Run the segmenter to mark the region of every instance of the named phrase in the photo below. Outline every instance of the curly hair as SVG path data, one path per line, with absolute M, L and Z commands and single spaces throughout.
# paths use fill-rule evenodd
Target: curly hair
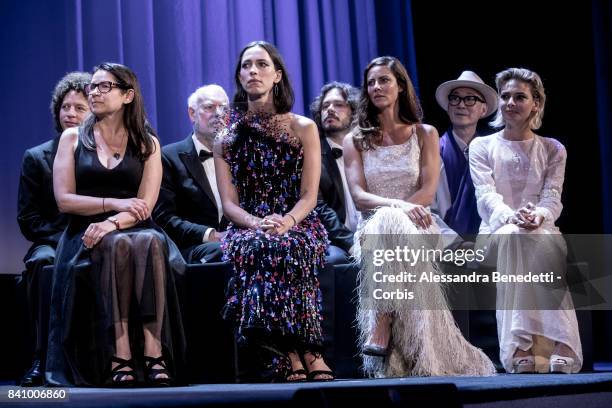
M 56 131 L 61 134 L 63 130 L 59 117 L 62 104 L 65 97 L 71 90 L 82 94 L 87 100 L 87 95 L 85 91 L 85 87 L 91 80 L 91 74 L 84 72 L 75 71 L 67 74 L 62 78 L 59 81 L 56 85 L 53 91 L 50 105 L 50 109 L 52 114 L 54 126 Z
M 401 122 L 406 124 L 421 123 L 423 116 L 422 109 L 411 80 L 406 69 L 397 58 L 389 56 L 384 56 L 373 59 L 364 70 L 361 94 L 357 115 L 358 125 L 358 130 L 354 137 L 355 147 L 360 151 L 374 149 L 376 144 L 380 143 L 382 139 L 382 133 L 378 116 L 379 111 L 371 101 L 368 92 L 367 79 L 370 70 L 377 66 L 385 66 L 389 68 L 393 74 L 401 90 L 398 95 L 397 103 L 399 104 L 399 118 Z
M 546 99 L 545 90 L 540 76 L 535 72 L 525 68 L 509 68 L 496 74 L 496 86 L 501 98 L 501 90 L 507 82 L 513 79 L 523 82 L 528 85 L 531 91 L 533 98 L 539 102 L 539 107 L 537 111 L 532 114 L 529 124 L 531 130 L 536 130 L 541 127 Z M 494 118 L 489 124 L 495 128 L 501 128 L 505 126 L 505 122 L 502 115 L 501 109 L 498 108 L 497 112 Z
M 263 48 L 268 54 L 274 65 L 274 69 L 282 71 L 282 77 L 280 82 L 274 85 L 273 100 L 277 113 L 283 114 L 291 111 L 294 104 L 295 98 L 293 88 L 289 78 L 286 66 L 277 48 L 272 44 L 265 41 L 253 41 L 246 45 L 240 52 L 236 66 L 234 75 L 236 91 L 233 98 L 233 102 L 234 108 L 243 111 L 248 110 L 246 109 L 248 99 L 247 94 L 240 82 L 240 74 L 242 58 L 246 50 L 257 46 Z
M 351 85 L 346 83 L 334 81 L 324 85 L 321 89 L 319 94 L 310 105 L 311 116 L 319 129 L 319 133 L 322 134 L 323 129 L 321 119 L 321 106 L 328 92 L 334 89 L 338 89 L 344 99 L 348 104 L 351 110 L 351 123 L 355 121 L 359 100 L 359 90 Z

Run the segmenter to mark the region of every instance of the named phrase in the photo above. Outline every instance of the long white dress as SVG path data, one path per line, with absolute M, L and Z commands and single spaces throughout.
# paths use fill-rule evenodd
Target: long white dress
M 537 136 L 525 141 L 511 141 L 503 138 L 502 132 L 491 135 L 474 139 L 470 147 L 469 158 L 471 174 L 475 187 L 478 209 L 482 222 L 479 232 L 494 253 L 497 268 L 501 273 L 520 274 L 530 271 L 535 273 L 552 271 L 564 278 L 567 247 L 555 222 L 562 211 L 561 196 L 566 160 L 566 151 L 563 145 L 554 139 Z M 497 317 L 500 348 L 500 359 L 507 372 L 512 372 L 512 358 L 517 348 L 528 351 L 534 344 L 536 336 L 541 336 L 551 341 L 564 343 L 572 349 L 578 358 L 571 370 L 578 373 L 582 365 L 582 351 L 575 311 L 570 293 L 565 286 L 555 291 L 541 284 L 523 284 L 517 285 L 497 284 Z M 524 206 L 529 202 L 536 204 L 535 212 L 544 218 L 542 225 L 533 232 L 505 222 L 518 209 Z M 545 310 L 547 305 L 557 305 L 556 310 Z
M 393 249 L 397 246 L 413 248 L 440 248 L 443 243 L 440 239 L 438 226 L 434 223 L 428 230 L 418 229 L 401 208 L 381 207 L 369 214 L 365 214 L 356 234 L 354 254 L 360 263 L 358 319 L 361 348 L 368 339 L 376 314 L 385 313 L 392 316 L 392 332 L 388 356 L 384 358 L 363 355 L 365 373 L 370 376 L 379 377 L 456 375 L 494 375 L 495 369 L 489 358 L 479 349 L 470 344 L 462 335 L 449 309 L 443 289 L 440 284 L 397 283 L 387 284 L 376 283 L 372 278 L 374 272 L 379 271 L 386 275 L 396 275 L 406 271 L 419 274 L 424 271 L 437 272 L 437 264 L 430 262 L 417 262 L 413 265 L 408 262 L 388 262 L 380 266 L 373 265 L 371 249 Z M 414 132 L 408 141 L 400 145 L 382 146 L 361 152 L 368 192 L 384 197 L 407 201 L 420 187 L 420 148 L 417 136 Z M 375 289 L 409 291 L 414 291 L 414 299 L 376 300 L 371 295 Z

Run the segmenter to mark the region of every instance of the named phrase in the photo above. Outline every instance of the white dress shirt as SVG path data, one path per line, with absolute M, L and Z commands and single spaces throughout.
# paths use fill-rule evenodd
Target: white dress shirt
M 214 196 L 218 214 L 219 223 L 223 215 L 221 200 L 216 181 L 216 176 L 214 162 L 212 158 L 201 163 L 203 167 L 206 176 Z M 195 134 L 192 134 L 192 139 L 194 143 L 196 150 L 198 153 L 202 150 L 209 152 L 211 152 L 211 150 L 201 143 L 197 138 Z M 214 228 L 209 228 L 205 233 L 203 238 L 203 242 L 208 242 L 210 234 L 214 231 Z
M 344 167 L 344 163 L 343 156 L 337 158 L 336 161 L 341 177 L 343 186 L 345 201 L 346 216 L 345 225 L 350 231 L 355 232 L 359 223 L 361 216 L 360 212 L 357 211 L 354 203 L 352 199 L 346 178 Z M 326 138 L 331 148 L 338 148 L 343 150 L 342 146 L 334 142 L 331 138 Z

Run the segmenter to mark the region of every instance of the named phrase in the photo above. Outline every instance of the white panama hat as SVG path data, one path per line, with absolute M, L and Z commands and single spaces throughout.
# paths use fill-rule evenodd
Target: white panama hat
M 448 96 L 453 89 L 463 87 L 475 89 L 477 91 L 484 97 L 486 103 L 487 109 L 485 116 L 489 116 L 497 110 L 498 102 L 498 94 L 493 88 L 485 84 L 483 80 L 475 73 L 471 71 L 463 71 L 457 80 L 453 80 L 442 83 L 437 89 L 435 95 L 438 104 L 446 111 L 448 110 Z

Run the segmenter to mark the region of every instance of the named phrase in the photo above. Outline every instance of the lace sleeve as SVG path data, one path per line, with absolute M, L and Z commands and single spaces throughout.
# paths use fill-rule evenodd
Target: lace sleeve
M 469 157 L 470 171 L 476 194 L 478 213 L 484 222 L 489 225 L 491 231 L 495 231 L 505 224 L 507 219 L 515 213 L 509 206 L 504 203 L 502 195 L 497 192 L 494 178 L 492 165 L 489 160 L 486 143 L 488 138 L 477 138 L 470 144 Z
M 544 174 L 544 180 L 538 203 L 536 205 L 536 213 L 544 217 L 545 220 L 555 222 L 559 217 L 562 210 L 561 196 L 564 179 L 565 167 L 567 154 L 564 146 L 559 142 L 552 139 L 548 139 L 551 143 L 547 143 L 548 155 L 548 160 Z

